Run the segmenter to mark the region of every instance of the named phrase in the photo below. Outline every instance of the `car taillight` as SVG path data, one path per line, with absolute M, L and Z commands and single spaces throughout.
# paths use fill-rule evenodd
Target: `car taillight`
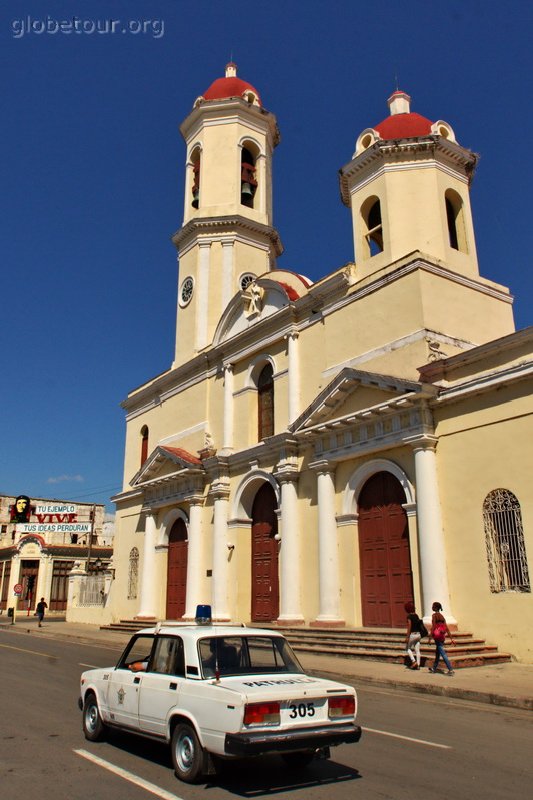
M 346 717 L 355 715 L 355 697 L 351 695 L 344 696 L 332 697 L 328 698 L 328 714 L 330 718 Z
M 262 703 L 254 703 L 246 705 L 244 711 L 244 724 L 249 726 L 254 725 L 274 725 L 280 723 L 280 706 L 279 702 L 264 702 Z

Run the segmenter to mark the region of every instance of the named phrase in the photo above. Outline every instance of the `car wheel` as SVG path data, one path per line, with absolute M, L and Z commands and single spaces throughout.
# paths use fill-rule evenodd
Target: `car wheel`
M 106 727 L 101 718 L 96 698 L 93 693 L 88 693 L 85 697 L 83 708 L 83 729 L 85 737 L 90 741 L 99 741 L 104 738 Z
M 315 756 L 314 751 L 301 751 L 282 754 L 282 758 L 289 767 L 295 769 L 306 767 L 308 765 L 312 762 Z
M 186 723 L 181 723 L 176 725 L 172 735 L 171 750 L 173 764 L 177 777 L 184 782 L 191 783 L 195 782 L 200 776 L 202 771 L 203 751 L 194 728 L 190 725 Z

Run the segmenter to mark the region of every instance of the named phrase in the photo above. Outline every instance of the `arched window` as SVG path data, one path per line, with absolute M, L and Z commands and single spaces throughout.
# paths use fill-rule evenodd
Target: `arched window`
M 514 494 L 508 490 L 499 488 L 490 492 L 483 503 L 483 514 L 488 563 L 490 586 L 492 592 L 516 591 L 531 592 L 520 505 Z
M 254 197 L 257 189 L 256 168 L 256 154 L 253 153 L 255 149 L 251 143 L 242 147 L 241 156 L 241 192 L 240 203 L 253 209 L 254 205 Z
M 463 201 L 459 194 L 452 190 L 447 190 L 445 194 L 445 201 L 449 241 L 450 247 L 459 251 L 467 252 L 465 227 L 464 222 Z
M 193 173 L 192 198 L 191 204 L 193 208 L 198 209 L 200 196 L 200 180 L 201 158 L 201 152 L 199 146 L 192 152 L 191 159 L 193 167 Z
M 258 393 L 258 441 L 274 434 L 274 393 L 273 368 L 269 362 L 263 368 L 259 375 L 257 383 Z
M 141 466 L 144 464 L 148 456 L 149 431 L 148 427 L 146 425 L 141 428 Z
M 371 257 L 384 251 L 384 242 L 380 200 L 374 196 L 366 200 L 362 207 L 361 212 L 365 227 L 364 239 L 366 243 L 367 249 L 366 255 Z
M 127 595 L 128 599 L 137 599 L 138 583 L 139 552 L 137 547 L 133 547 L 130 552 L 129 556 L 128 577 L 128 586 Z

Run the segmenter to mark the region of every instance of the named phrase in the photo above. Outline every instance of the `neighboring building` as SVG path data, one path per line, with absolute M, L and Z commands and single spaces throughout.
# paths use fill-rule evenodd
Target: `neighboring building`
M 104 506 L 53 499 L 31 498 L 26 495 L 12 496 L 1 495 L 0 500 L 0 613 L 5 614 L 7 609 L 13 607 L 20 611 L 32 610 L 43 595 L 48 605 L 48 613 L 65 612 L 67 608 L 69 574 L 75 565 L 81 565 L 86 572 L 88 563 L 91 574 L 104 566 L 112 557 L 112 547 L 104 546 L 102 539 Z M 14 595 L 14 586 L 21 584 L 22 589 L 19 599 Z
M 217 620 L 325 626 L 404 627 L 404 602 L 412 598 L 427 617 L 434 600 L 442 602 L 448 621 L 500 645 L 524 661 L 533 661 L 532 600 L 527 558 L 533 553 L 532 448 L 533 328 L 515 334 L 509 289 L 479 276 L 469 190 L 478 157 L 459 144 L 449 123 L 429 120 L 410 111 L 410 97 L 397 90 L 389 100 L 390 117 L 360 133 L 352 159 L 340 171 L 341 197 L 351 210 L 356 259 L 314 283 L 299 273 L 276 267 L 283 248 L 272 222 L 272 156 L 279 139 L 276 118 L 263 107 L 259 93 L 230 66 L 197 101 L 181 128 L 187 150 L 184 223 L 174 237 L 179 259 L 177 332 L 174 359 L 170 369 L 132 392 L 124 402 L 127 424 L 123 491 L 114 498 L 117 509 L 112 617 L 192 619 L 197 603 L 211 603 Z

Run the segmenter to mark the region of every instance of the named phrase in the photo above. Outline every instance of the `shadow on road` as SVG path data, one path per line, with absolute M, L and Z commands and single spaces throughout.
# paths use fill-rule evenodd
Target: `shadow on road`
M 289 768 L 281 758 L 273 755 L 247 759 L 217 760 L 217 774 L 209 776 L 204 784 L 206 790 L 220 788 L 244 798 L 272 795 L 277 793 L 355 780 L 362 777 L 358 771 L 333 760 L 317 759 L 304 768 Z M 108 735 L 108 743 L 114 747 L 144 760 L 157 764 L 166 769 L 173 771 L 169 749 L 167 745 L 124 732 L 110 731 Z

